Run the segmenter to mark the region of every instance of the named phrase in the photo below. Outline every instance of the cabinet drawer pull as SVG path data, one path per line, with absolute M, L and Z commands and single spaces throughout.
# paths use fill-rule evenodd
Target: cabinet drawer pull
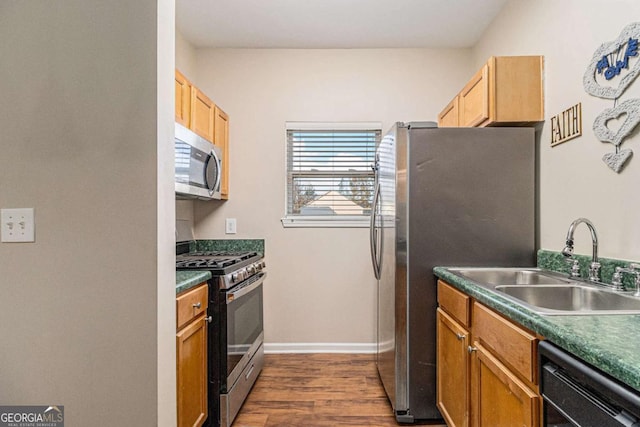
M 472 346 L 468 346 L 468 353 L 470 354 L 477 351 L 477 348 Z
M 204 320 L 206 322 L 211 323 L 212 321 L 212 316 L 207 316 L 209 317 L 205 317 Z
M 198 309 L 202 308 L 201 307 L 201 302 L 196 302 L 198 303 L 193 304 L 193 308 Z
M 460 333 L 456 333 L 457 339 L 461 341 L 465 339 L 466 337 L 466 335 Z

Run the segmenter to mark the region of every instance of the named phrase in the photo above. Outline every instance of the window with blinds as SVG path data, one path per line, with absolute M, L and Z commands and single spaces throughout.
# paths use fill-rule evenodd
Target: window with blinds
M 330 124 L 308 123 L 287 123 L 287 198 L 286 216 L 282 223 L 289 226 L 311 226 L 316 225 L 337 226 L 367 226 L 370 214 L 374 188 L 374 176 L 372 167 L 374 163 L 376 146 L 381 134 L 379 123 L 334 123 Z

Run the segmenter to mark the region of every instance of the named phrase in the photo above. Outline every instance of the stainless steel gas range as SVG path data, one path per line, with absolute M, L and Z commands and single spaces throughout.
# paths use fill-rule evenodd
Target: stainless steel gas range
M 208 341 L 209 417 L 206 425 L 214 427 L 230 427 L 233 421 L 256 380 L 264 364 L 263 299 L 263 286 L 266 275 L 265 264 L 262 255 L 256 252 L 189 252 L 189 243 L 177 243 L 176 268 L 180 270 L 209 270 L 213 276 L 209 281 L 209 313 L 212 317 L 208 327 Z

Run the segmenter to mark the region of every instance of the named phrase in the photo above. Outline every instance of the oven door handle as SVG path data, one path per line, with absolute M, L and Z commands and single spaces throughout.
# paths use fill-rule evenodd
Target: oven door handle
M 266 276 L 266 272 L 262 272 L 258 274 L 259 278 L 254 282 L 246 286 L 242 287 L 236 291 L 232 292 L 226 292 L 226 305 L 241 297 L 249 293 L 254 290 L 258 287 L 262 285 L 264 281 Z

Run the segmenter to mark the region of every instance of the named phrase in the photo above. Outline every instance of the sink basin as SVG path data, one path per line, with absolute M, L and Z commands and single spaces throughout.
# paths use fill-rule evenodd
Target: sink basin
M 501 285 L 512 285 L 510 284 L 523 285 L 556 284 L 570 284 L 570 280 L 555 276 L 551 273 L 544 272 L 538 269 L 502 268 L 477 268 L 472 269 L 452 270 L 462 276 L 480 284 L 487 284 L 496 286 Z
M 605 314 L 640 314 L 640 298 L 632 297 L 630 293 L 619 293 L 591 283 L 569 278 L 558 273 L 537 268 L 450 268 L 451 272 L 461 277 L 472 281 L 484 288 L 502 295 L 506 298 L 539 314 L 546 315 L 582 315 Z
M 508 285 L 496 286 L 495 289 L 536 308 L 535 310 L 545 314 L 551 314 L 555 311 L 562 311 L 556 314 L 625 314 L 640 313 L 640 299 L 594 287 L 572 284 L 568 285 L 540 285 L 528 286 Z

